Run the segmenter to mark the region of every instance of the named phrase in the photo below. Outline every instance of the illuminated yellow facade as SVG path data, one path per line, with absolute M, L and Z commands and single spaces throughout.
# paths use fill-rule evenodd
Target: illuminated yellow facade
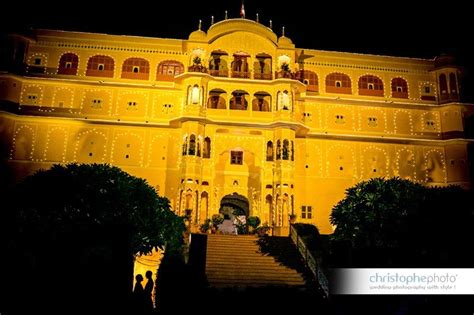
M 289 213 L 297 214 L 297 221 L 316 224 L 322 233 L 331 233 L 333 229 L 329 222 L 330 209 L 344 196 L 345 189 L 366 178 L 399 176 L 430 185 L 458 184 L 469 187 L 467 163 L 467 142 L 463 137 L 463 118 L 470 106 L 459 102 L 459 70 L 445 57 L 430 60 L 369 55 L 296 48 L 290 39 L 284 36 L 279 37 L 268 27 L 248 19 L 228 19 L 214 24 L 206 32 L 199 30 L 192 32 L 187 40 L 136 37 L 46 30 L 37 30 L 32 37 L 10 36 L 8 46 L 10 71 L 0 73 L 0 131 L 4 160 L 12 174 L 11 182 L 56 163 L 110 163 L 146 180 L 171 200 L 172 207 L 179 215 L 191 210 L 193 224 L 199 223 L 219 212 L 223 198 L 232 195 L 248 201 L 248 215 L 255 215 L 274 228 L 275 233 L 287 233 Z

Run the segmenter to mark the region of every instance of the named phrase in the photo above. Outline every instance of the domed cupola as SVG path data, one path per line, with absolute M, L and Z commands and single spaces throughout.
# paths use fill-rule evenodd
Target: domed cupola
M 202 21 L 200 19 L 199 21 L 199 25 L 198 30 L 192 32 L 189 36 L 188 40 L 191 41 L 202 42 L 206 42 L 207 40 L 207 33 L 201 30 L 201 25 Z
M 286 37 L 285 34 L 285 27 L 283 27 L 282 30 L 282 36 L 278 38 L 278 46 L 281 48 L 294 48 L 295 46 L 290 38 Z

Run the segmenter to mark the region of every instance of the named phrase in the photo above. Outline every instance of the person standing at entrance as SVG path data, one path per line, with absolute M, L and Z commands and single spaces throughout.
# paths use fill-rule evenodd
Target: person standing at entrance
M 148 314 L 152 313 L 153 309 L 153 304 L 152 295 L 154 284 L 154 282 L 152 278 L 152 271 L 148 270 L 146 273 L 147 282 L 144 289 L 144 301 L 145 305 L 144 306 L 146 314 Z
M 143 287 L 141 282 L 143 281 L 143 277 L 141 274 L 137 274 L 135 278 L 136 279 L 136 283 L 134 287 L 133 294 L 133 310 L 134 314 L 142 314 L 144 313 L 145 305 L 145 295 Z

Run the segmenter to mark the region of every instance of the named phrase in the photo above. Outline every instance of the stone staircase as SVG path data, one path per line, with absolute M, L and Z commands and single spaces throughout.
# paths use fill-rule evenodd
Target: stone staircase
M 207 242 L 205 272 L 209 287 L 214 288 L 284 287 L 290 288 L 305 288 L 306 284 L 304 276 L 299 272 L 276 261 L 275 258 L 267 253 L 262 253 L 259 243 L 259 239 L 255 236 L 239 235 L 207 235 Z M 284 240 L 289 238 L 277 238 Z

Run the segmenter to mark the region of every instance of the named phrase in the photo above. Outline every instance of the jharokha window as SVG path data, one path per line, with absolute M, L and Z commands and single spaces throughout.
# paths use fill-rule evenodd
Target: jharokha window
M 301 70 L 296 73 L 296 79 L 306 85 L 307 85 L 307 91 L 313 92 L 317 92 L 319 91 L 318 84 L 318 78 L 317 74 L 311 71 L 307 70 Z
M 352 93 L 351 86 L 351 80 L 349 76 L 345 74 L 341 73 L 330 73 L 326 78 L 326 92 L 331 93 L 335 93 L 350 94 Z
M 175 76 L 179 75 L 183 73 L 184 73 L 184 65 L 181 63 L 177 61 L 171 60 L 165 60 L 167 61 L 162 61 L 159 65 L 157 71 L 156 80 L 163 81 L 173 81 Z
M 211 139 L 208 137 L 207 136 L 204 140 L 203 145 L 203 158 L 210 158 L 211 152 Z
M 73 53 L 67 53 L 62 55 L 59 62 L 58 73 L 58 74 L 71 75 L 76 75 L 77 73 L 79 60 L 77 55 Z
M 209 72 L 212 76 L 227 77 L 228 75 L 228 54 L 224 51 L 218 50 L 211 52 L 211 56 L 209 62 Z
M 450 73 L 449 76 L 450 95 L 451 93 L 452 97 L 455 96 L 457 97 L 458 92 L 457 88 L 456 75 L 454 73 Z
M 359 87 L 359 95 L 374 96 L 384 96 L 384 88 L 383 83 L 381 79 L 375 76 L 371 75 L 365 75 L 361 77 L 360 76 L 358 85 Z
M 269 80 L 273 79 L 272 78 L 272 57 L 269 55 L 262 53 L 263 54 L 259 54 L 256 56 L 256 60 L 254 63 L 254 79 Z
M 130 79 L 149 80 L 149 62 L 142 58 L 129 58 L 124 61 L 122 68 L 122 73 L 121 77 L 126 79 Z
M 232 97 L 230 101 L 230 109 L 233 110 L 247 110 L 248 105 L 248 101 L 247 101 L 246 97 L 249 94 L 245 91 L 237 90 L 239 91 L 235 91 L 232 93 Z
M 114 61 L 112 57 L 101 55 L 97 55 L 89 58 L 87 66 L 86 76 L 105 77 L 113 77 L 114 73 Z
M 273 145 L 272 141 L 268 141 L 267 143 L 266 154 L 266 161 L 272 161 L 274 160 Z
M 403 98 L 407 99 L 408 97 L 408 85 L 406 80 L 402 78 L 394 78 L 391 83 L 392 93 L 392 97 L 395 98 Z
M 231 151 L 231 164 L 240 165 L 244 164 L 243 163 L 243 152 L 241 151 Z
M 247 59 L 251 56 L 246 53 L 242 52 L 239 52 L 234 54 L 234 59 L 231 64 L 232 70 L 232 77 L 237 78 L 250 78 L 250 74 Z

